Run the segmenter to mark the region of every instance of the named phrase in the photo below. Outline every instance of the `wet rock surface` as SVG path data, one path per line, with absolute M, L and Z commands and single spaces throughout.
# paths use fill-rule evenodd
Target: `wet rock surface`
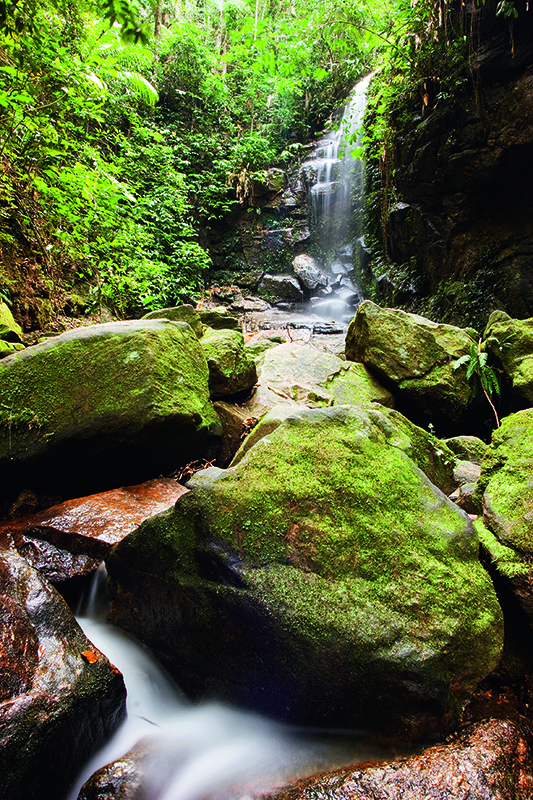
M 15 550 L 0 550 L 0 667 L 2 675 L 0 686 L 0 796 L 14 800 L 36 800 L 51 796 L 63 798 L 80 765 L 103 743 L 122 719 L 125 711 L 125 690 L 121 675 L 84 635 L 64 601 L 48 583 Z
M 142 761 L 149 749 L 145 744 L 141 743 L 122 757 L 96 771 L 85 783 L 79 792 L 77 800 L 146 800 L 147 794 L 145 783 L 143 779 Z
M 274 302 L 285 301 L 296 303 L 301 302 L 305 296 L 299 282 L 295 277 L 286 275 L 271 275 L 264 275 L 259 288 L 267 300 Z
M 0 544 L 13 543 L 30 564 L 36 568 L 52 582 L 60 582 L 92 573 L 114 545 L 135 529 L 146 519 L 171 507 L 187 489 L 171 479 L 155 479 L 143 484 L 118 489 L 68 501 L 38 513 L 0 523 Z
M 187 692 L 197 697 L 214 694 L 301 723 L 357 726 L 401 738 L 419 737 L 453 729 L 459 709 L 475 685 L 497 665 L 502 642 L 501 613 L 489 580 L 477 560 L 478 544 L 469 519 L 436 489 L 395 441 L 384 413 L 339 405 L 328 409 L 303 409 L 254 445 L 237 466 L 227 470 L 209 469 L 197 474 L 174 510 L 150 519 L 113 549 L 107 561 L 112 582 L 112 621 L 137 635 L 154 649 Z
M 305 254 L 302 254 L 295 257 L 293 261 L 293 269 L 295 274 L 305 289 L 313 290 L 319 287 L 326 287 L 329 281 L 322 271 L 319 265 L 313 257 Z
M 533 796 L 533 777 L 532 732 L 528 723 L 506 720 L 491 719 L 469 726 L 446 743 L 425 750 L 422 754 L 390 763 L 345 768 L 303 781 L 293 787 L 268 796 L 269 800 L 361 800 L 427 800 L 432 797 L 441 800 L 524 800 Z

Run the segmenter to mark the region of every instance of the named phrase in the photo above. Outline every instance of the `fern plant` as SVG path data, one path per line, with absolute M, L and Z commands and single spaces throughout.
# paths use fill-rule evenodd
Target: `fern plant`
M 472 343 L 467 354 L 460 357 L 454 364 L 454 371 L 458 370 L 462 366 L 466 365 L 466 377 L 468 381 L 475 379 L 479 380 L 483 392 L 494 413 L 496 423 L 496 427 L 500 427 L 500 420 L 496 409 L 491 399 L 491 395 L 495 394 L 500 395 L 500 388 L 497 376 L 494 370 L 488 363 L 488 353 L 483 349 L 484 343 L 480 337 L 478 344 Z

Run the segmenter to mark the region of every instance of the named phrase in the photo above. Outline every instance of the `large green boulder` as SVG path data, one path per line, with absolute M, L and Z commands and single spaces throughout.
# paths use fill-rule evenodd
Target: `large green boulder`
M 255 362 L 244 346 L 243 334 L 239 331 L 226 329 L 216 329 L 207 328 L 200 342 L 203 351 L 207 360 L 209 371 L 209 388 L 211 397 L 215 399 L 231 395 L 252 388 L 256 382 L 257 374 Z
M 532 574 L 533 552 L 533 409 L 525 409 L 503 419 L 500 428 L 494 432 L 491 445 L 483 460 L 477 491 L 478 499 L 482 497 L 483 511 L 483 523 L 493 536 L 484 538 L 484 544 L 492 559 L 495 569 L 507 582 L 527 614 L 531 625 L 533 625 L 533 587 Z
M 250 449 L 238 466 L 225 470 L 211 468 L 197 474 L 174 509 L 144 523 L 112 550 L 107 562 L 111 581 L 113 621 L 136 635 L 152 647 L 188 693 L 197 696 L 214 694 L 299 723 L 357 727 L 392 736 L 412 738 L 438 735 L 453 728 L 471 691 L 498 663 L 502 642 L 501 612 L 489 578 L 477 560 L 478 542 L 470 521 L 424 475 L 402 449 L 390 443 L 378 416 L 351 405 L 320 409 L 303 409 Z
M 412 459 L 412 460 L 438 488 L 446 494 L 450 493 L 454 487 L 454 476 L 455 456 L 445 443 L 423 429 L 417 426 L 396 410 L 382 406 L 366 403 L 364 407 L 366 413 L 375 425 L 377 425 L 385 437 L 388 444 L 401 450 Z M 259 440 L 270 434 L 288 418 L 300 414 L 299 409 L 287 404 L 281 404 L 274 407 L 260 419 L 242 443 L 230 465 L 234 467 Z
M 141 318 L 144 319 L 167 319 L 173 321 L 180 321 L 187 322 L 194 331 L 198 339 L 203 335 L 204 327 L 199 314 L 193 306 L 189 304 L 184 304 L 179 306 L 155 310 L 148 313 Z
M 0 302 L 0 340 L 12 343 L 22 343 L 22 330 L 20 325 L 15 320 L 7 304 Z
M 473 392 L 466 378 L 466 370 L 453 371 L 454 364 L 457 359 L 468 352 L 473 340 L 466 331 L 457 327 L 433 322 L 423 317 L 396 309 L 382 308 L 367 299 L 359 307 L 347 331 L 345 353 L 348 360 L 362 363 L 392 390 L 400 410 L 420 425 L 431 420 L 442 431 L 456 433 L 456 427 L 463 424 L 473 399 Z
M 216 330 L 227 329 L 241 331 L 241 325 L 238 319 L 229 312 L 227 308 L 223 306 L 210 309 L 196 308 L 196 310 L 203 325 Z
M 511 318 L 503 312 L 499 311 L 493 313 L 489 319 L 484 335 L 489 350 L 499 367 L 510 379 L 515 400 L 514 408 L 522 406 L 533 406 L 533 318 L 521 320 Z
M 330 353 L 317 349 L 313 345 L 294 342 L 288 342 L 265 352 L 258 376 L 258 388 L 246 405 L 251 416 L 260 417 L 274 406 L 283 403 L 296 406 L 300 405 L 315 407 L 372 402 L 387 406 L 394 406 L 394 400 L 390 392 L 382 386 L 364 365 L 349 363 Z
M 199 342 L 188 324 L 161 320 L 110 323 L 75 329 L 0 361 L 0 479 L 6 493 L 25 487 L 50 489 L 64 497 L 91 493 L 126 484 L 139 483 L 155 475 L 166 474 L 194 459 L 211 454 L 220 432 L 219 420 L 209 402 L 207 363 Z

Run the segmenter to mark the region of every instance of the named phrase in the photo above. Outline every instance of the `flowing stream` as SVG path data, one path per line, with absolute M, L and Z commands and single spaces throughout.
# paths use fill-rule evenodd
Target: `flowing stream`
M 256 714 L 213 702 L 194 704 L 187 700 L 150 654 L 140 644 L 103 621 L 105 610 L 105 571 L 101 570 L 93 587 L 91 597 L 77 620 L 89 639 L 123 674 L 127 690 L 127 719 L 108 744 L 86 765 L 68 799 L 75 800 L 83 783 L 99 768 L 119 758 L 141 741 L 143 752 L 139 755 L 145 780 L 147 800 L 203 800 L 247 797 L 282 785 L 296 778 L 343 764 L 394 757 L 390 750 L 368 745 L 355 733 L 300 730 L 270 720 Z

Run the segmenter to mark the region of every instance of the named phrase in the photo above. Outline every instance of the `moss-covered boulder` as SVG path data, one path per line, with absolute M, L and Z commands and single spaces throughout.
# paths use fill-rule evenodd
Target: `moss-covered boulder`
M 253 387 L 257 378 L 257 372 L 255 362 L 244 346 L 243 334 L 239 331 L 226 329 L 216 329 L 207 328 L 200 342 L 203 351 L 207 360 L 209 371 L 209 388 L 212 399 L 224 397 Z
M 220 423 L 209 402 L 207 363 L 199 342 L 187 323 L 162 320 L 146 320 L 104 324 L 76 329 L 0 361 L 0 479 L 6 492 L 26 487 L 52 489 L 64 497 L 92 493 L 121 485 L 139 483 L 156 475 L 169 473 L 177 467 L 202 456 L 212 456 L 220 431 Z
M 507 375 L 511 382 L 515 403 L 514 407 L 533 406 L 533 318 L 520 320 L 512 319 L 502 312 L 494 312 L 489 319 L 484 335 L 488 349 L 503 372 Z
M 483 458 L 487 452 L 488 446 L 486 443 L 477 437 L 468 435 L 461 435 L 444 440 L 444 444 L 461 460 L 469 461 L 475 464 L 480 465 Z
M 144 315 L 141 319 L 167 319 L 173 321 L 180 321 L 187 322 L 194 331 L 197 337 L 201 338 L 204 331 L 204 327 L 199 314 L 193 306 L 189 304 L 184 304 L 179 306 L 155 310 Z
M 396 309 L 382 308 L 368 300 L 360 305 L 347 331 L 345 352 L 347 360 L 364 363 L 394 393 L 398 408 L 420 425 L 432 421 L 443 431 L 453 433 L 463 424 L 474 397 L 464 370 L 454 371 L 453 367 L 456 360 L 467 352 L 473 341 L 464 329 L 433 322 L 423 317 Z
M 483 512 L 483 523 L 496 539 L 486 539 L 487 550 L 494 555 L 494 567 L 509 583 L 533 626 L 533 582 L 532 578 L 533 552 L 533 409 L 525 409 L 503 419 L 500 428 L 494 432 L 491 445 L 482 463 L 477 492 L 478 501 L 482 496 Z
M 203 325 L 216 330 L 225 329 L 241 331 L 241 325 L 237 317 L 231 314 L 226 307 L 221 306 L 213 309 L 196 309 L 197 312 Z
M 394 406 L 393 397 L 362 364 L 354 364 L 344 361 L 333 354 L 322 351 L 309 344 L 288 342 L 265 352 L 258 376 L 258 388 L 246 406 L 253 416 L 260 417 L 272 407 L 281 403 L 314 407 L 372 402 L 388 406 Z
M 366 413 L 373 423 L 380 429 L 388 444 L 403 451 L 443 493 L 449 494 L 454 486 L 454 471 L 455 461 L 453 452 L 441 441 L 428 432 L 417 426 L 396 410 L 368 403 L 363 406 Z M 236 454 L 231 466 L 235 466 L 259 440 L 270 434 L 289 417 L 299 416 L 300 410 L 291 405 L 279 404 L 264 415 L 244 440 Z
M 197 696 L 215 694 L 302 723 L 355 726 L 398 737 L 422 737 L 446 732 L 457 722 L 464 702 L 475 685 L 497 665 L 502 642 L 502 616 L 491 583 L 477 559 L 478 541 L 469 519 L 436 488 L 365 410 L 348 405 L 300 411 L 255 445 L 236 467 L 224 470 L 212 468 L 197 474 L 173 510 L 149 520 L 112 550 L 107 562 L 111 580 L 113 621 L 135 633 L 155 650 L 188 693 Z
M 22 328 L 15 320 L 7 304 L 0 302 L 0 340 L 13 343 L 22 343 Z

